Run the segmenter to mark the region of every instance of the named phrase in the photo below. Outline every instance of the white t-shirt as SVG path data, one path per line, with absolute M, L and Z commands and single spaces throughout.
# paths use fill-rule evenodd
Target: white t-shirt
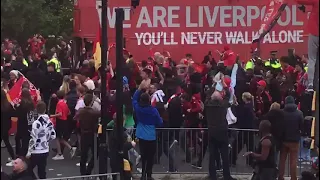
M 80 109 L 85 107 L 84 101 L 83 98 L 80 98 L 77 102 L 76 107 L 75 105 L 75 110 L 78 111 Z
M 95 98 L 93 104 L 92 103 L 92 108 L 97 111 L 101 111 L 101 102 L 99 98 Z M 80 98 L 77 102 L 76 107 L 75 105 L 75 110 L 78 111 L 80 109 L 85 107 L 85 104 L 83 98 Z

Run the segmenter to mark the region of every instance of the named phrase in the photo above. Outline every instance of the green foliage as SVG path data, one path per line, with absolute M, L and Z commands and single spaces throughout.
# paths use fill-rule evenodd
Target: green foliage
M 1 0 L 1 37 L 3 38 L 8 37 L 23 41 L 30 37 L 34 34 L 42 34 L 43 36 L 52 35 L 59 35 L 70 36 L 72 32 L 73 19 L 73 0 Z

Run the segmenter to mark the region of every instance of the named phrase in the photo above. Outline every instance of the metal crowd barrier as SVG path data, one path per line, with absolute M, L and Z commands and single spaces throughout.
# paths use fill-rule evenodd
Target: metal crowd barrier
M 110 173 L 106 174 L 97 174 L 93 175 L 77 176 L 66 177 L 54 178 L 50 178 L 45 180 L 107 180 L 111 178 L 113 177 L 111 176 L 116 176 L 117 180 L 120 180 L 120 174 L 118 173 Z
M 209 162 L 209 151 L 208 128 L 157 128 L 157 140 L 155 162 L 153 169 L 153 174 L 208 174 L 209 170 L 208 166 Z M 248 151 L 254 151 L 260 139 L 258 130 L 250 129 L 238 129 L 230 128 L 228 135 L 228 145 L 227 152 L 229 156 L 229 162 L 230 170 L 232 175 L 250 175 L 254 171 L 252 166 L 253 162 L 250 158 L 243 157 L 243 154 Z M 137 151 L 129 150 L 129 156 L 132 167 L 132 174 L 141 174 L 141 163 L 136 166 L 136 152 L 139 154 L 139 140 L 136 139 L 137 145 L 133 150 Z M 80 176 L 55 178 L 49 180 L 76 179 L 96 179 L 103 180 L 114 174 L 97 174 L 90 176 Z M 301 172 L 310 170 L 311 166 L 310 161 L 297 162 L 297 175 L 300 176 Z M 222 163 L 220 155 L 216 153 L 216 165 L 218 174 L 222 174 Z M 285 176 L 290 176 L 289 163 L 289 156 L 287 157 Z M 97 156 L 97 151 L 98 147 L 97 142 L 97 138 L 95 138 L 95 151 L 92 155 Z M 135 139 L 135 130 L 134 129 L 129 132 L 133 140 Z M 94 173 L 98 173 L 98 162 L 95 161 Z M 107 136 L 109 136 L 111 130 L 108 130 Z M 279 160 L 279 155 L 277 155 L 277 163 Z M 107 172 L 111 172 L 109 168 Z
M 155 164 L 153 172 L 158 173 L 183 174 L 192 172 L 194 174 L 200 173 L 201 174 L 208 173 L 209 155 L 208 132 L 208 128 L 157 128 L 157 146 L 156 151 Z M 259 142 L 260 138 L 257 130 L 251 129 L 240 129 L 230 128 L 228 138 L 229 164 L 232 175 L 252 174 L 253 169 L 252 166 L 254 162 L 251 158 L 243 157 L 243 154 L 248 151 L 254 151 Z M 302 171 L 309 170 L 310 166 L 310 162 L 308 161 L 297 163 L 297 174 L 300 175 Z M 222 169 L 221 158 L 218 156 L 216 163 L 217 171 L 221 173 Z M 287 158 L 285 176 L 290 175 L 289 164 L 289 155 Z M 133 151 L 129 151 L 129 155 L 131 162 L 134 162 L 136 158 Z M 136 167 L 133 165 L 136 163 L 132 163 L 134 171 L 140 173 L 140 164 Z M 137 145 L 135 149 L 139 154 L 139 140 L 137 140 Z M 277 163 L 281 154 L 277 151 Z M 135 139 L 133 132 L 132 135 L 132 139 Z

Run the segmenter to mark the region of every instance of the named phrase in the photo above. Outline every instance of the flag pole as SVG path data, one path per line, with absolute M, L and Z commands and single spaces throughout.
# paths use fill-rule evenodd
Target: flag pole
M 118 152 L 118 159 L 120 160 L 119 164 L 120 164 L 121 169 L 123 169 L 123 159 L 120 157 L 123 157 L 123 145 L 124 141 L 123 136 L 123 104 L 123 67 L 125 66 L 124 62 L 125 62 L 123 54 L 123 27 L 124 13 L 124 9 L 122 8 L 117 8 L 115 9 L 116 15 L 116 74 L 116 100 L 117 104 L 116 109 L 116 120 L 117 140 L 118 144 L 117 148 Z M 123 175 L 123 171 L 120 171 L 120 179 L 124 179 Z
M 95 139 L 94 147 L 95 151 L 94 152 L 94 166 L 94 170 L 96 174 L 101 173 L 99 174 L 103 174 L 106 173 L 108 168 L 106 162 L 108 161 L 107 140 L 107 135 L 106 128 L 105 126 L 108 120 L 107 117 L 107 92 L 106 85 L 107 87 L 106 76 L 106 70 L 108 58 L 108 48 L 107 25 L 107 16 L 108 0 L 101 0 L 101 27 L 100 35 L 101 49 L 101 65 L 100 69 L 101 81 L 101 86 L 100 90 L 101 96 L 101 118 L 102 132 L 100 136 L 99 137 L 99 146 L 97 141 Z M 98 155 L 98 149 L 99 151 L 99 162 L 97 161 Z M 97 167 L 98 169 L 99 167 L 99 172 L 98 171 Z

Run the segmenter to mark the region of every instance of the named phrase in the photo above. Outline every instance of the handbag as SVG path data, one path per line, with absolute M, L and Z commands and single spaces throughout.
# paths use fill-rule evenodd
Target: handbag
M 228 125 L 231 125 L 236 123 L 237 121 L 237 117 L 235 117 L 231 109 L 231 108 L 230 106 L 227 110 L 226 118 L 228 122 Z

